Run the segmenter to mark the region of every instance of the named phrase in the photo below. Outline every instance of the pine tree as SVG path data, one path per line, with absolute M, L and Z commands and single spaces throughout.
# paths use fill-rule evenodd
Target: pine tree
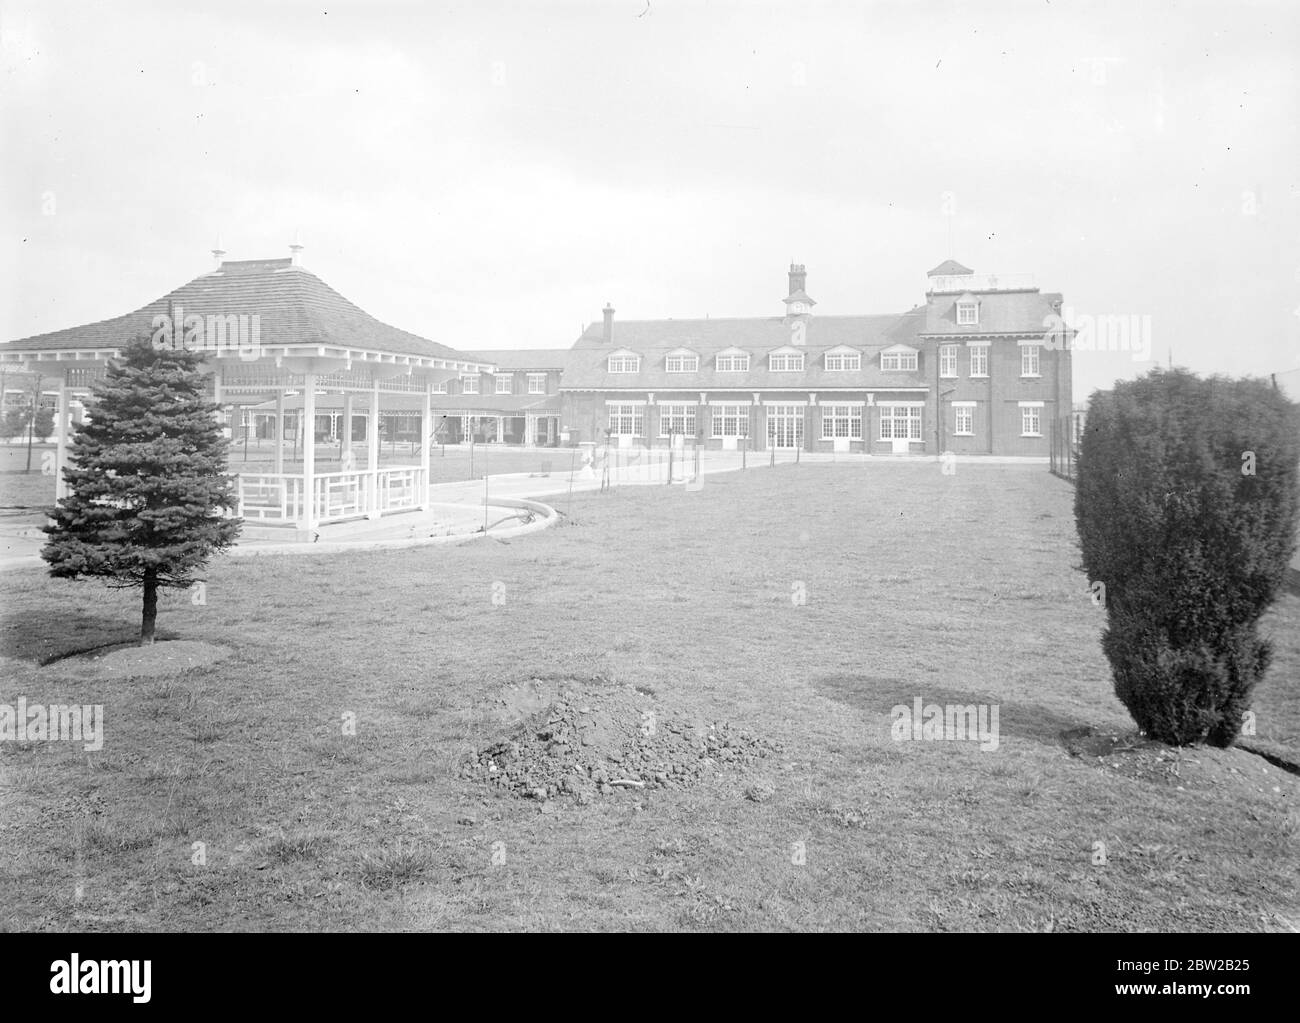
M 242 520 L 220 514 L 235 507 L 234 478 L 226 474 L 228 444 L 216 419 L 217 405 L 204 397 L 204 373 L 197 354 L 180 349 L 156 348 L 147 336 L 130 342 L 95 386 L 87 409 L 90 420 L 77 432 L 69 447 L 69 466 L 62 471 L 69 491 L 53 510 L 42 555 L 55 578 L 104 578 L 112 588 L 140 587 L 143 592 L 141 644 L 153 643 L 159 587 L 188 588 L 212 554 L 228 548 L 238 536 Z

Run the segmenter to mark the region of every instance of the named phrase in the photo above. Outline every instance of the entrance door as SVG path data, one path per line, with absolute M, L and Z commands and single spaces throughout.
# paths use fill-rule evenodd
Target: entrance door
M 804 410 L 802 406 L 792 405 L 773 405 L 767 407 L 767 438 L 769 448 L 786 449 L 802 448 L 803 442 Z

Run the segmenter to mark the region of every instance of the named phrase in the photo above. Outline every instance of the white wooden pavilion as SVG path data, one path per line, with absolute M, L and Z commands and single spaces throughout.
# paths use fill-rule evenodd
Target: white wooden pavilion
M 238 513 L 251 523 L 278 526 L 305 536 L 325 524 L 429 508 L 434 388 L 446 379 L 495 370 L 494 365 L 376 320 L 301 266 L 298 245 L 289 258 L 223 261 L 224 252 L 215 250 L 216 268 L 136 311 L 115 318 L 0 344 L 0 362 L 39 372 L 57 386 L 56 445 L 56 497 L 66 494 L 61 470 L 67 463 L 71 401 L 86 394 L 125 344 L 137 336 L 158 337 L 159 323 L 176 323 L 178 342 L 202 352 L 210 372 L 209 394 L 227 412 L 267 403 L 274 404 L 277 427 L 272 471 L 238 474 Z M 342 404 L 345 423 L 362 414 L 367 417 L 367 455 L 362 468 L 317 472 L 314 431 L 317 401 L 332 405 Z M 420 454 L 408 464 L 380 466 L 380 415 L 399 412 L 420 416 Z M 286 401 L 298 408 L 307 433 L 302 449 L 301 471 L 286 472 L 282 440 Z

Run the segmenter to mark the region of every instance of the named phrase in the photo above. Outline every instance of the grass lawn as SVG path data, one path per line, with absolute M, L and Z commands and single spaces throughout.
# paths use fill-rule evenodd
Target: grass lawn
M 0 580 L 3 702 L 104 704 L 107 740 L 97 754 L 70 743 L 0 743 L 0 925 L 15 929 L 546 929 L 1293 930 L 1300 927 L 1296 848 L 1298 779 L 1241 750 L 1147 751 L 1127 767 L 1067 755 L 1059 734 L 1084 726 L 1131 733 L 1097 642 L 1102 619 L 1077 568 L 1071 488 L 1039 467 L 962 465 L 954 477 L 920 463 L 856 466 L 804 465 L 710 477 L 702 491 L 647 487 L 578 495 L 562 526 L 515 541 L 356 554 L 220 560 L 209 574 L 204 605 L 176 593 L 160 602 L 161 634 L 231 647 L 225 661 L 175 677 L 86 681 L 41 661 L 132 635 L 139 596 L 17 571 Z M 459 776 L 461 763 L 513 724 L 502 690 L 534 678 L 625 681 L 699 720 L 726 721 L 781 745 L 778 757 L 692 789 L 631 791 L 548 812 Z M 1300 750 L 1300 597 L 1284 595 L 1265 623 L 1277 644 L 1276 665 L 1254 700 L 1260 742 Z M 968 742 L 891 741 L 890 709 L 923 700 L 1000 707 L 1000 746 L 989 753 Z M 776 789 L 761 803 L 743 797 L 756 778 Z M 347 713 L 356 714 L 356 736 L 341 734 Z

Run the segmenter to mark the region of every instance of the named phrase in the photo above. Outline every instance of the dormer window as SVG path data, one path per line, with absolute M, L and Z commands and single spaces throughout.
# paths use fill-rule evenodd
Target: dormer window
M 971 300 L 958 301 L 956 306 L 957 314 L 957 324 L 969 326 L 978 325 L 979 319 L 979 307 L 978 302 Z
M 499 374 L 495 376 L 495 394 L 512 394 L 512 376 L 508 374 Z
M 634 353 L 621 353 L 609 356 L 607 365 L 609 373 L 638 373 L 640 369 L 640 357 Z
M 880 358 L 880 364 L 882 371 L 916 371 L 918 367 L 918 351 L 907 346 L 897 345 L 882 352 Z
M 665 371 L 671 373 L 693 373 L 699 370 L 699 356 L 693 352 L 685 351 L 677 351 L 668 354 L 665 359 Z
M 843 371 L 859 371 L 861 367 L 861 354 L 855 350 L 844 347 L 829 350 L 825 355 L 823 360 L 825 370 L 834 372 Z
M 769 370 L 773 372 L 789 372 L 802 371 L 804 367 L 804 352 L 785 350 L 769 354 Z
M 463 394 L 479 394 L 479 376 L 461 376 L 461 390 Z
M 717 354 L 715 361 L 715 367 L 718 372 L 747 372 L 750 368 L 750 357 L 748 353 L 733 349 Z

